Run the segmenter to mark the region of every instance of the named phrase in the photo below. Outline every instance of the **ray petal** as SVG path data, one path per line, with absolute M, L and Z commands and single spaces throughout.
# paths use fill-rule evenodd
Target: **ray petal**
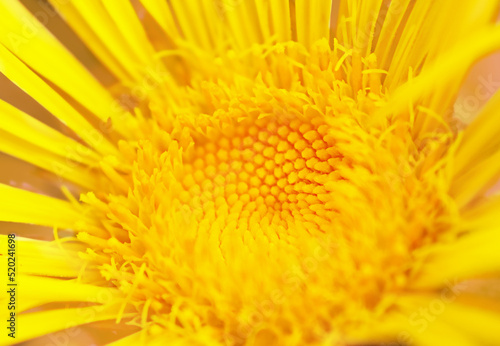
M 0 27 L 0 42 L 21 60 L 38 73 L 52 82 L 89 110 L 105 123 L 110 117 L 117 131 L 123 134 L 127 133 L 124 124 L 129 116 L 111 96 L 111 95 L 53 35 L 18 1 L 0 2 L 0 12 L 4 15 Z
M 0 183 L 0 221 L 27 223 L 31 223 L 44 226 L 48 226 L 62 228 L 74 228 L 78 220 L 86 217 L 70 203 L 59 199 L 42 195 L 5 185 Z

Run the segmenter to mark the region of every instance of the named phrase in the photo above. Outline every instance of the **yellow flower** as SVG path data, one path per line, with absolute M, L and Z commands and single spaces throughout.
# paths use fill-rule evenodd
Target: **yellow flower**
M 0 221 L 46 226 L 55 231 L 53 241 L 3 235 L 0 254 L 17 261 L 14 340 L 2 326 L 1 344 L 9 344 L 47 335 L 53 344 L 75 344 L 87 324 L 113 326 L 120 334 L 102 331 L 102 339 L 117 345 L 406 345 L 499 345 L 500 304 L 466 291 L 463 280 L 497 275 L 500 269 L 499 197 L 487 193 L 500 176 L 500 125 L 497 114 L 500 98 L 498 93 L 468 127 L 454 117 L 453 108 L 460 86 L 472 64 L 500 47 L 500 27 L 494 24 L 499 1 L 267 0 L 140 0 L 49 0 L 108 73 L 110 78 L 97 78 L 45 26 L 55 14 L 48 6 L 30 12 L 17 0 L 0 2 L 0 71 L 68 127 L 63 134 L 1 100 L 0 150 L 52 173 L 47 182 L 62 189 L 65 200 L 0 184 Z M 2 296 L 2 311 L 11 298 Z

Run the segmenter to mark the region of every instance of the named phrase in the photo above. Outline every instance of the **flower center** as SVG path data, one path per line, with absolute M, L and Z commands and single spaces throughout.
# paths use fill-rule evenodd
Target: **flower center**
M 208 137 L 196 139 L 192 155 L 184 161 L 185 176 L 182 180 L 183 190 L 180 195 L 180 199 L 184 206 L 183 210 L 197 221 L 204 219 L 210 222 L 228 215 L 241 220 L 246 219 L 249 224 L 258 225 L 264 218 L 274 226 L 288 227 L 297 222 L 302 222 L 311 233 L 328 231 L 329 225 L 334 218 L 335 210 L 327 204 L 333 198 L 332 185 L 327 183 L 343 179 L 335 168 L 343 163 L 343 157 L 335 147 L 334 137 L 328 135 L 328 126 L 320 116 L 306 121 L 284 117 L 266 118 L 260 119 L 247 119 L 232 129 L 215 133 Z
M 442 197 L 443 185 L 417 176 L 416 169 L 419 153 L 407 128 L 407 116 L 400 121 L 376 112 L 385 102 L 381 90 L 373 55 L 363 60 L 365 74 L 359 69 L 362 62 L 346 59 L 346 49 L 330 50 L 327 43 L 321 42 L 308 54 L 299 46 L 281 46 L 250 58 L 258 70 L 245 71 L 244 58 L 222 57 L 204 70 L 204 75 L 187 87 L 176 91 L 175 100 L 165 108 L 161 95 L 150 106 L 151 118 L 140 117 L 141 141 L 121 142 L 122 162 L 103 162 L 103 183 L 111 186 L 113 193 L 81 197 L 89 205 L 96 221 L 79 234 L 80 239 L 90 244 L 87 257 L 98 264 L 103 276 L 122 290 L 126 298 L 122 308 L 135 310 L 152 333 L 167 333 L 185 338 L 205 335 L 234 344 L 242 344 L 251 337 L 269 345 L 277 335 L 281 340 L 297 340 L 292 326 L 301 325 L 300 340 L 312 341 L 332 332 L 356 328 L 391 306 L 394 296 L 409 280 L 414 250 L 436 240 L 448 212 Z M 439 150 L 440 139 L 430 138 L 428 150 Z M 227 75 L 216 65 L 221 63 L 234 70 Z M 220 71 L 220 78 L 210 77 L 212 71 Z

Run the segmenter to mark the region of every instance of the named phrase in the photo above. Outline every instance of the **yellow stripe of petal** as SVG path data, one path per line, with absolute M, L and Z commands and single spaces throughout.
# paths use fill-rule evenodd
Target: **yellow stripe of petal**
M 450 280 L 459 280 L 492 273 L 500 270 L 500 253 L 498 250 L 498 244 L 500 240 L 500 228 L 497 224 L 494 228 L 487 230 L 477 231 L 462 237 L 454 243 L 450 245 L 437 247 L 429 253 L 424 266 L 418 274 L 416 274 L 412 287 L 417 288 L 426 288 L 435 287 L 443 284 Z
M 457 149 L 456 154 L 454 170 L 456 175 L 460 175 L 472 166 L 482 161 L 498 149 L 500 145 L 500 120 L 498 116 L 500 107 L 500 93 L 496 93 L 493 97 L 486 105 L 477 118 L 465 129 L 461 143 Z
M 62 180 L 73 182 L 83 187 L 90 189 L 95 188 L 95 180 L 88 169 L 83 166 L 78 164 L 70 159 L 70 157 L 61 157 L 43 149 L 38 146 L 28 142 L 21 138 L 13 135 L 0 129 L 0 151 L 30 163 L 53 173 Z
M 309 48 L 312 43 L 312 35 L 313 27 L 315 24 L 311 22 L 312 17 L 311 14 L 312 10 L 308 0 L 298 0 L 295 4 L 296 23 L 297 37 L 297 41 L 301 43 L 305 46 Z M 317 3 L 317 0 L 311 1 Z
M 200 0 L 200 10 L 202 14 L 205 23 L 208 29 L 208 35 L 216 52 L 223 52 L 227 50 L 227 39 L 226 24 L 223 20 L 223 15 L 221 12 L 219 7 L 215 6 L 213 0 Z
M 18 275 L 16 279 L 20 286 L 22 285 L 17 307 L 18 313 L 26 310 L 52 302 L 88 302 L 102 304 L 107 304 L 111 303 L 115 295 L 121 294 L 117 289 L 102 287 L 86 284 L 79 283 L 74 280 L 64 280 L 37 276 L 25 275 Z
M 332 1 L 318 0 L 306 1 L 304 0 L 296 1 L 296 12 L 305 11 L 305 7 L 309 7 L 309 15 L 302 28 L 297 20 L 297 33 L 298 37 L 300 32 L 309 30 L 308 41 L 309 39 L 308 45 L 316 42 L 318 39 L 329 38 L 330 26 L 330 21 L 332 6 Z M 297 19 L 300 17 L 297 14 Z
M 330 21 L 332 6 L 332 1 L 316 0 L 297 0 L 295 4 L 296 8 L 296 16 L 297 38 L 298 42 L 302 43 L 307 47 L 309 47 L 318 40 L 324 38 L 329 38 L 330 26 Z
M 289 0 L 277 0 L 273 1 L 269 1 L 270 5 L 272 22 L 273 34 L 277 35 L 278 40 L 282 42 L 290 41 L 292 37 L 292 30 L 290 16 L 290 4 Z
M 17 322 L 19 327 L 16 342 L 21 342 L 62 330 L 98 321 L 111 320 L 115 318 L 117 308 L 111 307 L 92 306 L 88 307 L 65 309 L 61 309 L 23 314 L 17 316 Z M 7 336 L 7 332 L 0 335 L 0 343 L 6 345 L 13 341 Z M 58 336 L 63 339 L 67 340 L 68 345 L 72 343 L 72 334 L 61 332 Z
M 372 52 L 372 48 L 375 32 L 377 25 L 381 25 L 378 21 L 378 17 L 383 4 L 383 0 L 367 0 L 362 2 L 360 6 L 360 12 L 358 25 L 357 46 L 362 54 L 368 56 Z
M 179 25 L 187 40 L 190 42 L 197 44 L 205 49 L 210 49 L 212 45 L 205 23 L 203 16 L 198 5 L 184 0 L 172 0 L 170 3 L 173 9 Z
M 83 261 L 78 256 L 78 251 L 84 250 L 81 245 L 75 246 L 71 248 L 66 243 L 64 249 L 60 248 L 55 242 L 40 241 L 26 238 L 16 237 L 16 254 L 18 259 L 17 273 L 21 275 L 38 275 L 43 276 L 75 278 L 77 277 L 83 265 Z M 7 236 L 0 234 L 0 244 L 2 248 L 0 252 L 4 258 L 7 250 Z
M 78 0 L 72 2 L 72 4 L 87 23 L 104 42 L 108 46 L 111 51 L 120 61 L 129 74 L 131 74 L 135 80 L 141 80 L 141 75 L 140 71 L 141 65 L 141 61 L 131 48 L 114 23 L 113 20 L 100 1 L 96 0 L 83 1 Z
M 376 322 L 371 324 L 361 325 L 347 335 L 346 334 L 345 345 L 368 345 L 372 344 L 377 345 L 390 345 L 396 342 L 395 338 L 406 326 L 407 322 L 407 318 L 395 312 L 386 312 L 384 315 L 379 317 Z
M 0 65 L 0 71 L 44 107 L 71 129 L 87 143 L 97 151 L 104 154 L 113 154 L 117 153 L 117 149 L 100 133 L 84 119 L 82 115 L 77 111 L 60 95 L 36 74 L 2 45 L 0 43 L 0 58 L 3 62 Z
M 407 339 L 405 343 L 429 346 L 442 346 L 445 339 L 447 345 L 462 346 L 477 346 L 478 342 L 464 331 L 448 323 L 444 314 L 448 315 L 447 309 L 452 307 L 453 304 L 448 300 L 444 300 L 441 296 L 410 295 L 404 297 L 400 300 L 400 304 L 406 308 L 404 312 L 407 316 L 407 322 L 405 328 Z M 440 314 L 436 314 L 437 310 Z
M 167 4 L 167 1 L 159 0 L 140 0 L 145 9 L 146 9 L 168 35 L 174 39 L 180 36 L 179 32 L 171 11 Z
M 2 129 L 14 135 L 21 135 L 28 142 L 40 147 L 60 156 L 70 158 L 75 161 L 84 164 L 91 165 L 100 158 L 94 151 L 67 137 L 50 127 L 21 111 L 4 101 L 0 99 L 0 113 L 3 119 Z
M 500 196 L 496 196 L 491 199 L 478 204 L 471 208 L 467 208 L 462 214 L 462 220 L 461 227 L 466 230 L 471 230 L 485 228 L 491 228 L 499 224 L 500 224 Z
M 353 29 L 352 25 L 348 25 L 348 20 L 350 19 L 349 8 L 349 2 L 345 1 L 340 1 L 338 4 L 337 13 L 337 17 L 335 20 L 335 36 L 334 41 L 336 40 L 344 46 L 349 48 L 353 46 Z
M 114 21 L 122 36 L 122 37 L 126 38 L 129 48 L 134 51 L 144 64 L 151 65 L 155 64 L 153 58 L 155 51 L 150 42 L 145 32 L 143 27 L 138 18 L 134 9 L 129 1 L 101 0 L 108 13 Z
M 129 116 L 110 95 L 110 94 L 61 43 L 20 3 L 16 1 L 0 2 L 0 13 L 2 13 L 2 22 L 0 26 L 0 42 L 18 57 L 33 69 L 59 87 L 103 121 L 111 117 L 115 129 L 122 134 L 126 134 L 125 126 L 125 119 Z M 91 2 L 85 2 L 86 6 Z M 113 40 L 107 43 L 112 44 Z
M 247 32 L 251 42 L 253 44 L 262 42 L 263 38 L 259 25 L 256 25 L 259 21 L 257 9 L 255 1 L 241 1 L 240 6 L 236 6 L 236 10 L 238 13 L 241 22 Z
M 422 44 L 428 46 L 429 58 L 433 59 L 443 51 L 453 46 L 456 42 L 460 41 L 462 37 L 479 28 L 490 25 L 496 21 L 500 4 L 497 0 L 485 0 L 480 2 L 466 1 L 459 2 L 452 0 L 443 1 L 443 7 L 440 9 L 435 6 L 432 7 L 434 11 L 438 10 L 437 16 L 437 20 L 433 21 L 429 32 L 440 32 L 444 33 L 437 38 L 429 40 L 428 35 L 421 38 Z M 451 13 L 455 13 L 453 17 L 442 18 L 442 13 Z M 459 17 L 462 20 L 454 20 Z M 427 23 L 430 20 L 426 19 Z
M 386 11 L 387 12 L 378 38 L 376 46 L 374 51 L 376 55 L 381 67 L 385 69 L 388 69 L 393 46 L 398 42 L 396 35 L 403 21 L 405 15 L 411 2 L 407 1 L 392 1 Z
M 222 11 L 227 20 L 228 27 L 227 31 L 234 41 L 234 45 L 241 49 L 246 49 L 254 44 L 259 42 L 256 36 L 253 24 L 247 19 L 253 14 L 246 13 L 247 6 L 244 6 L 244 2 L 242 1 L 236 4 L 222 2 Z
M 498 151 L 489 157 L 478 163 L 473 161 L 468 171 L 461 176 L 455 177 L 450 188 L 450 194 L 454 197 L 459 208 L 464 207 L 476 198 L 481 196 L 499 181 L 500 177 L 500 151 Z
M 447 304 L 443 318 L 447 321 L 454 325 L 457 329 L 465 332 L 479 342 L 483 342 L 485 344 L 491 344 L 500 345 L 500 333 L 497 332 L 500 325 L 500 314 L 497 312 L 489 311 L 481 307 L 474 307 L 459 302 L 455 302 L 452 304 Z
M 15 188 L 4 184 L 0 184 L 0 221 L 24 223 L 29 223 L 60 228 L 74 228 L 78 220 L 81 220 L 85 217 L 71 203 L 54 198 Z
M 414 104 L 419 98 L 432 95 L 433 91 L 441 88 L 445 88 L 448 83 L 456 78 L 456 71 L 465 71 L 475 62 L 489 53 L 500 48 L 500 25 L 494 27 L 486 28 L 465 39 L 462 45 L 458 46 L 444 54 L 441 58 L 426 69 L 422 74 L 415 78 L 410 82 L 397 89 L 392 95 L 390 101 L 386 107 L 382 108 L 379 112 L 405 112 L 409 104 Z M 469 48 L 464 50 L 464 46 Z
M 398 85 L 407 79 L 409 68 L 411 67 L 415 68 L 419 65 L 412 64 L 412 62 L 421 61 L 425 58 L 428 52 L 429 40 L 423 39 L 431 37 L 425 30 L 432 24 L 424 25 L 432 18 L 433 21 L 429 23 L 440 22 L 434 18 L 440 9 L 440 4 L 434 5 L 430 2 L 416 2 L 406 23 L 403 31 L 398 41 L 394 51 L 390 56 L 391 62 L 388 68 L 388 74 L 386 78 L 386 84 L 391 90 L 394 85 Z M 417 40 L 422 39 L 424 46 L 417 46 Z
M 258 19 L 260 27 L 264 40 L 265 42 L 270 36 L 271 38 L 270 15 L 270 6 L 269 1 L 263 0 L 255 0 L 256 10 L 258 15 Z
M 479 3 L 466 1 L 458 2 L 451 0 L 437 2 L 416 2 L 406 23 L 405 28 L 401 35 L 394 52 L 391 56 L 393 63 L 390 67 L 386 85 L 391 89 L 405 80 L 410 67 L 416 69 L 432 62 L 444 52 L 452 48 L 466 36 L 491 24 L 496 16 L 498 8 L 498 0 L 487 0 Z M 452 17 L 443 17 L 441 13 L 454 13 Z M 462 70 L 456 78 L 462 80 L 461 74 L 466 72 Z M 442 35 L 433 35 L 437 32 Z
M 65 18 L 66 22 L 79 36 L 83 41 L 106 67 L 121 81 L 125 84 L 132 84 L 133 79 L 130 73 L 123 66 L 122 61 L 98 35 L 94 32 L 92 28 L 72 3 L 62 3 L 57 0 L 49 0 L 56 10 Z

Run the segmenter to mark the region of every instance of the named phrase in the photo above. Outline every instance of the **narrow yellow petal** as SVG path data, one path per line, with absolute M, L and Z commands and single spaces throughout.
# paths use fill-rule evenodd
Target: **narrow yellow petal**
M 198 46 L 208 50 L 212 47 L 212 43 L 208 35 L 208 31 L 203 17 L 198 5 L 186 1 L 178 0 L 172 0 L 170 3 L 177 19 L 179 26 L 184 34 L 187 41 L 198 44 Z
M 490 53 L 500 48 L 500 26 L 496 26 L 483 29 L 475 34 L 464 39 L 463 44 L 456 47 L 441 56 L 442 57 L 431 65 L 427 67 L 425 71 L 411 81 L 403 85 L 394 91 L 386 107 L 384 107 L 378 112 L 388 112 L 392 113 L 405 112 L 408 106 L 425 97 L 430 97 L 432 103 L 432 93 L 436 90 L 445 90 L 447 86 L 457 80 L 457 71 L 465 71 L 476 61 Z M 465 45 L 469 48 L 466 50 L 462 49 Z M 433 100 L 437 103 L 437 98 Z
M 154 55 L 155 51 L 151 44 L 141 23 L 139 20 L 131 3 L 127 1 L 125 2 L 119 2 L 115 0 L 101 0 L 106 10 L 115 23 L 121 36 L 125 38 L 128 45 L 128 50 L 135 53 L 143 64 L 147 66 L 152 66 L 154 63 Z M 84 5 L 88 6 L 88 1 L 86 1 Z
M 494 227 L 496 225 L 500 224 L 500 215 L 498 211 L 500 210 L 500 196 L 495 196 L 488 200 L 482 202 L 472 207 L 468 208 L 463 212 L 462 217 L 463 221 L 462 224 L 463 230 L 489 229 Z
M 452 308 L 451 295 L 443 296 L 411 295 L 403 297 L 398 303 L 404 307 L 404 312 L 407 317 L 407 322 L 398 336 L 406 339 L 401 343 L 408 344 L 426 346 L 441 346 L 444 340 L 451 345 L 464 346 L 478 346 L 477 339 L 473 338 L 462 329 L 448 323 L 443 313 L 448 314 L 447 308 Z
M 25 140 L 5 131 L 0 129 L 0 151 L 27 162 L 51 172 L 61 179 L 61 183 L 65 181 L 69 181 L 86 188 L 91 189 L 95 187 L 95 180 L 93 175 L 89 174 L 90 169 L 72 160 L 72 156 L 61 157 Z
M 84 262 L 78 258 L 78 251 L 84 251 L 84 247 L 75 243 L 73 247 L 66 243 L 64 249 L 58 246 L 55 242 L 41 241 L 19 237 L 16 237 L 16 255 L 18 260 L 17 275 L 33 275 L 57 277 L 74 278 L 78 277 Z M 0 241 L 2 258 L 6 258 L 7 250 L 7 236 L 0 234 Z
M 285 42 L 291 40 L 292 36 L 292 30 L 290 16 L 290 0 L 277 0 L 275 1 L 269 1 L 272 22 L 273 34 L 278 36 L 277 37 L 280 42 Z
M 22 286 L 17 306 L 17 311 L 22 312 L 38 306 L 50 303 L 59 302 L 85 302 L 101 304 L 108 304 L 112 302 L 115 296 L 119 296 L 120 292 L 116 289 L 85 284 L 80 283 L 75 280 L 67 280 L 28 275 L 18 275 L 16 279 L 18 283 Z
M 382 66 L 389 69 L 389 73 L 386 79 L 386 84 L 390 90 L 405 81 L 410 67 L 414 70 L 420 69 L 426 65 L 433 63 L 438 56 L 452 48 L 465 37 L 475 31 L 479 37 L 479 31 L 493 22 L 499 6 L 496 0 L 488 0 L 480 3 L 476 2 L 459 2 L 448 0 L 438 3 L 424 2 L 416 2 L 410 5 L 411 11 L 405 23 L 400 35 L 392 38 L 396 45 L 393 52 L 388 46 L 384 58 L 390 56 L 393 63 Z M 398 2 L 394 3 L 400 10 L 396 17 L 404 15 L 405 5 Z M 452 17 L 443 18 L 442 13 L 455 13 Z M 387 41 L 380 41 L 380 45 L 385 45 Z M 432 35 L 439 31 L 442 35 Z M 456 76 L 460 81 L 462 76 Z M 458 70 L 464 73 L 467 70 Z M 458 17 L 462 20 L 454 20 Z M 384 65 L 387 60 L 383 60 Z
M 379 15 L 381 11 L 382 0 L 362 0 L 355 2 L 348 2 L 342 1 L 340 5 L 337 22 L 340 22 L 341 24 L 336 31 L 336 37 L 340 39 L 341 43 L 347 47 L 356 49 L 360 54 L 368 56 L 373 51 L 374 47 L 372 47 L 376 28 L 382 25 Z M 390 41 L 384 43 L 385 46 L 390 45 Z M 384 23 L 384 27 L 388 28 L 391 26 Z M 393 8 L 398 5 L 390 3 Z M 350 25 L 346 25 L 348 21 Z
M 437 287 L 451 280 L 461 280 L 494 273 L 500 270 L 500 254 L 498 250 L 498 243 L 500 239 L 500 228 L 497 224 L 490 229 L 473 232 L 463 236 L 452 244 L 448 245 L 438 246 L 426 255 L 424 265 L 415 276 L 411 285 L 415 288 L 428 288 Z
M 255 0 L 255 3 L 260 29 L 262 33 L 264 41 L 265 41 L 272 36 L 271 34 L 270 15 L 271 17 L 270 8 L 270 2 L 263 0 Z M 283 16 L 283 13 L 280 15 Z
M 398 334 L 405 329 L 407 322 L 406 316 L 397 311 L 390 312 L 392 313 L 387 313 L 371 323 L 361 326 L 347 336 L 345 341 L 347 345 L 369 345 L 370 343 L 378 345 L 389 345 L 396 342 L 398 343 L 402 341 L 398 339 Z
M 65 2 L 63 3 L 57 0 L 50 0 L 50 2 L 66 21 L 97 57 L 121 82 L 128 85 L 132 83 L 133 79 L 131 74 L 123 64 L 116 54 L 94 30 L 74 5 L 72 2 Z
M 308 47 L 309 47 L 318 40 L 324 38 L 328 39 L 330 30 L 330 20 L 332 4 L 332 1 L 316 0 L 312 0 L 308 1 L 304 0 L 298 0 L 296 3 L 296 14 L 297 36 L 298 41 Z
M 91 306 L 87 307 L 53 310 L 21 314 L 17 316 L 17 323 L 19 327 L 19 331 L 16 338 L 16 342 L 21 342 L 62 330 L 67 329 L 71 330 L 67 334 L 63 332 L 58 336 L 65 339 L 70 345 L 71 341 L 71 331 L 74 332 L 74 328 L 82 325 L 94 322 L 114 319 L 116 314 L 116 307 Z M 2 333 L 0 337 L 0 344 L 6 345 L 11 343 L 12 339 L 8 338 L 7 333 Z M 20 326 L 29 326 L 29 328 L 23 328 Z
M 0 42 L 30 67 L 44 77 L 51 81 L 104 122 L 111 118 L 114 128 L 120 133 L 124 134 L 128 133 L 124 126 L 130 114 L 125 112 L 109 93 L 59 41 L 18 1 L 0 2 L 0 11 L 3 15 L 0 27 Z
M 85 216 L 70 203 L 62 200 L 38 194 L 9 186 L 0 183 L 0 221 L 24 223 L 29 223 L 60 228 L 75 228 L 77 220 L 82 220 Z
M 462 331 L 473 337 L 476 340 L 488 344 L 496 345 L 500 344 L 500 333 L 497 332 L 500 325 L 500 314 L 496 311 L 489 310 L 482 306 L 475 307 L 458 301 L 447 305 L 443 318 L 457 329 Z
M 49 151 L 57 155 L 71 159 L 77 162 L 89 165 L 93 164 L 99 157 L 94 151 L 67 137 L 55 130 L 4 101 L 0 99 L 0 113 L 3 118 L 2 129 L 11 134 L 17 136 L 21 134 L 26 141 Z
M 500 151 L 498 151 L 487 158 L 479 162 L 476 162 L 471 165 L 471 168 L 462 175 L 454 178 L 454 180 L 450 188 L 450 194 L 454 197 L 459 208 L 463 208 L 477 197 L 483 196 L 487 191 L 499 181 L 500 177 Z
M 252 23 L 258 22 L 257 16 L 257 9 L 252 5 L 250 1 L 241 1 L 240 3 L 222 2 L 222 14 L 227 19 L 228 31 L 229 36 L 233 38 L 235 47 L 242 49 L 247 49 L 256 43 L 261 43 L 261 38 L 260 31 L 257 26 Z
M 386 84 L 390 90 L 396 85 L 399 85 L 407 79 L 409 68 L 417 69 L 419 65 L 425 58 L 428 52 L 429 41 L 430 34 L 425 29 L 432 26 L 433 23 L 439 22 L 435 17 L 441 8 L 442 3 L 434 5 L 430 2 L 415 2 L 410 14 L 404 26 L 400 37 L 394 51 L 389 54 L 391 62 L 387 67 L 389 72 L 386 78 Z M 423 40 L 422 45 L 418 46 L 419 42 Z M 433 21 L 428 20 L 433 17 Z M 425 23 L 431 23 L 426 26 Z M 401 6 L 402 10 L 405 7 Z
M 98 131 L 84 119 L 84 117 L 50 86 L 27 66 L 2 45 L 0 43 L 0 58 L 2 62 L 0 65 L 0 71 L 15 83 L 29 95 L 64 123 L 78 135 L 87 143 L 97 151 L 104 154 L 112 154 L 117 153 L 117 149 Z
M 454 167 L 455 176 L 458 176 L 464 173 L 471 167 L 491 156 L 500 146 L 500 121 L 498 116 L 500 104 L 500 93 L 496 93 L 486 105 L 479 115 L 465 130 L 460 144 L 456 152 Z
M 389 68 L 394 46 L 397 42 L 396 36 L 402 25 L 404 25 L 404 19 L 409 7 L 411 8 L 411 2 L 407 1 L 391 1 L 388 7 L 384 8 L 385 16 L 379 19 L 384 21 L 378 25 L 381 25 L 381 30 L 374 50 L 381 67 L 385 69 Z

